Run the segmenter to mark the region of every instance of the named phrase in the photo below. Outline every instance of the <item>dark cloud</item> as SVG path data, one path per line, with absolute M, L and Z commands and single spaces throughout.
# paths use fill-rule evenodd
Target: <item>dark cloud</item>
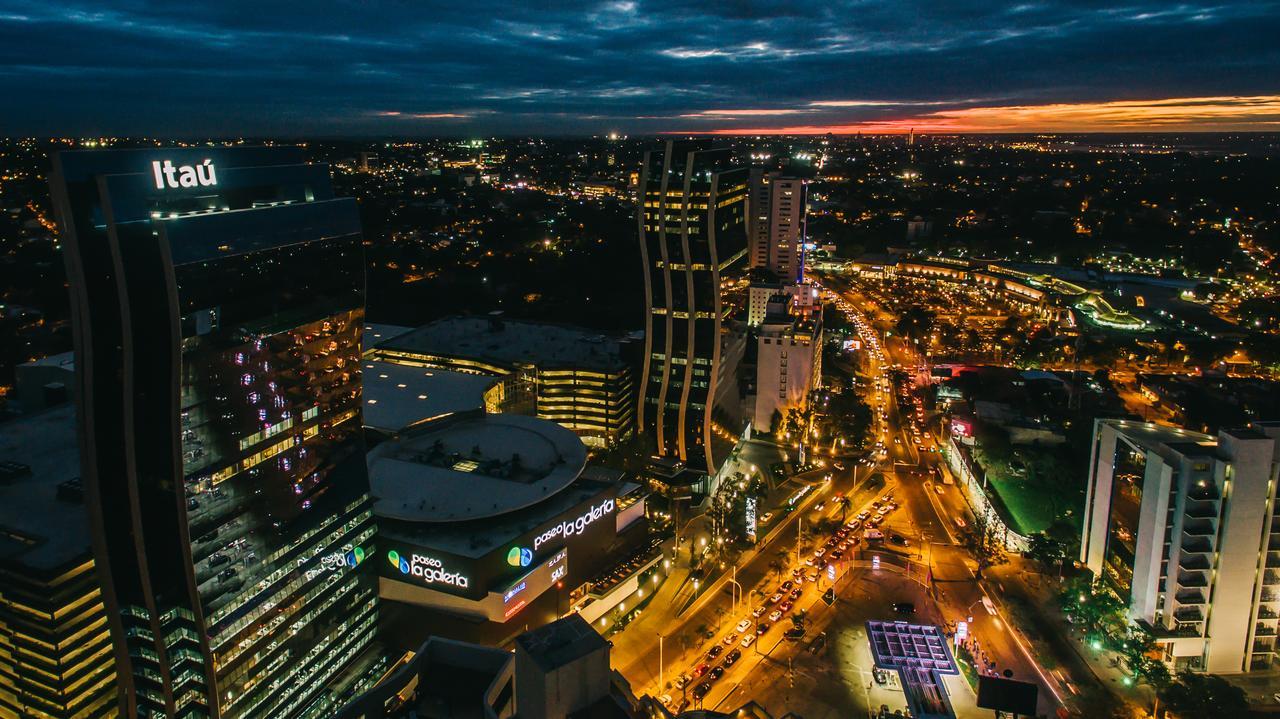
M 1174 3 L 1140 0 L 1118 5 L 1076 0 L 1009 2 L 900 1 L 750 2 L 743 0 L 615 0 L 595 4 L 535 2 L 253 2 L 229 0 L 199 4 L 134 0 L 0 0 L 0 75 L 9 100 L 0 115 L 0 131 L 10 134 L 42 133 L 221 134 L 453 134 L 695 130 L 738 126 L 851 124 L 902 118 L 937 109 L 1135 99 L 1279 94 L 1280 2 Z M 761 123 L 769 109 L 778 110 L 779 123 Z

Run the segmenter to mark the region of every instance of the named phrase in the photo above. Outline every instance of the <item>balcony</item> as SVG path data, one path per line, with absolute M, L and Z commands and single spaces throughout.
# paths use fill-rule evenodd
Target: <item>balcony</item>
M 1213 543 L 1208 539 L 1201 537 L 1187 540 L 1182 543 L 1182 552 L 1187 553 L 1209 553 L 1213 551 Z
M 1179 560 L 1179 567 L 1185 570 L 1190 570 L 1201 571 L 1210 569 L 1211 564 L 1208 557 L 1203 554 L 1181 554 Z
M 1178 580 L 1178 586 L 1185 588 L 1202 588 L 1207 587 L 1207 578 L 1204 573 L 1196 572 L 1187 572 L 1179 575 Z
M 1280 551 L 1268 551 L 1266 555 L 1265 567 L 1269 569 L 1275 568 L 1280 570 Z
M 1217 486 L 1209 482 L 1204 482 L 1203 486 L 1198 484 L 1190 488 L 1187 495 L 1189 500 L 1194 500 L 1198 502 L 1216 502 L 1221 496 Z
M 1174 613 L 1174 618 L 1179 622 L 1199 622 L 1203 621 L 1204 617 L 1202 610 L 1198 607 L 1187 607 L 1178 609 Z
M 1280 571 L 1276 571 L 1268 569 L 1268 570 L 1264 572 L 1263 579 L 1263 586 L 1270 586 L 1280 584 Z
M 1259 601 L 1265 603 L 1280 602 L 1280 593 L 1273 589 L 1266 589 L 1261 593 Z
M 1212 537 L 1217 533 L 1212 520 L 1202 520 L 1193 520 L 1184 522 L 1183 527 L 1184 534 L 1193 537 Z
M 1272 637 L 1276 636 L 1277 630 L 1275 626 L 1262 623 L 1257 623 L 1255 626 L 1255 636 L 1260 637 Z
M 1181 605 L 1202 605 L 1206 603 L 1204 593 L 1198 589 L 1185 589 L 1178 592 L 1175 596 L 1176 601 Z
M 1185 504 L 1184 513 L 1186 516 L 1198 519 L 1212 519 L 1218 516 L 1219 510 L 1215 502 L 1208 501 L 1189 501 Z
M 1280 618 L 1280 613 L 1277 613 L 1276 610 L 1266 606 L 1260 606 L 1257 615 L 1259 619 L 1273 619 Z

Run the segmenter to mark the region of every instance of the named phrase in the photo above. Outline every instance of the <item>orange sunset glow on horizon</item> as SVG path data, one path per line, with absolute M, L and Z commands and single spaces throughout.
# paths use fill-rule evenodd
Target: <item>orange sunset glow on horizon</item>
M 997 133 L 1052 132 L 1068 133 L 1111 132 L 1280 131 L 1280 95 L 1197 97 L 1026 105 L 967 107 L 906 113 L 899 117 L 847 122 L 794 124 L 691 130 L 672 134 L 749 135 L 885 134 L 906 133 L 913 129 L 918 133 Z M 706 111 L 685 116 L 732 118 L 786 115 L 845 107 L 893 106 L 891 101 L 823 101 L 810 103 L 805 110 L 790 109 L 739 111 Z

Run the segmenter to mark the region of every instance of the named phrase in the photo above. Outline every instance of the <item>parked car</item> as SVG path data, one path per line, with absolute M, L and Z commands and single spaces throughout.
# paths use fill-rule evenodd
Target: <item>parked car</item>
M 743 648 L 751 647 L 749 646 L 756 641 L 757 635 L 753 634 L 748 634 L 743 637 L 740 643 Z
M 722 677 L 725 672 L 725 668 L 722 666 L 717 666 L 712 668 L 708 674 L 709 681 L 713 681 L 717 680 Z
M 752 621 L 749 619 L 742 619 L 737 625 L 735 630 L 739 633 L 743 633 L 747 631 L 752 625 Z
M 699 678 L 703 676 L 710 668 L 710 664 L 704 662 L 695 667 L 692 673 L 694 678 Z
M 731 645 L 735 642 L 739 635 L 732 632 L 724 637 L 723 644 L 727 646 Z
M 780 593 L 776 593 L 768 599 L 769 605 L 776 604 L 782 599 L 783 595 Z
M 704 682 L 694 687 L 692 693 L 696 699 L 701 700 L 709 692 L 711 687 L 710 683 Z
M 768 618 L 770 622 L 775 622 L 781 619 L 783 615 L 783 612 L 779 610 L 775 610 L 769 614 Z
M 726 666 L 732 666 L 741 656 L 741 650 L 736 648 L 726 654 L 723 664 Z
M 758 618 L 765 613 L 766 607 L 762 605 L 758 607 L 752 611 L 752 615 L 754 618 Z
M 757 635 L 762 635 L 770 629 L 771 625 L 768 623 L 761 622 L 757 627 Z
M 710 661 L 715 659 L 722 653 L 723 649 L 722 645 L 717 644 L 712 646 L 708 651 L 706 657 Z

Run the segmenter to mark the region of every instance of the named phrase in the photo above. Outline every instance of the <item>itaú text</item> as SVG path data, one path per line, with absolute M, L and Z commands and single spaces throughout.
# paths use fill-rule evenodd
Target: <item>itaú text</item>
M 210 159 L 205 159 L 201 164 L 176 166 L 169 160 L 151 162 L 156 189 L 170 189 L 187 188 L 199 186 L 213 186 L 217 184 L 215 167 Z

